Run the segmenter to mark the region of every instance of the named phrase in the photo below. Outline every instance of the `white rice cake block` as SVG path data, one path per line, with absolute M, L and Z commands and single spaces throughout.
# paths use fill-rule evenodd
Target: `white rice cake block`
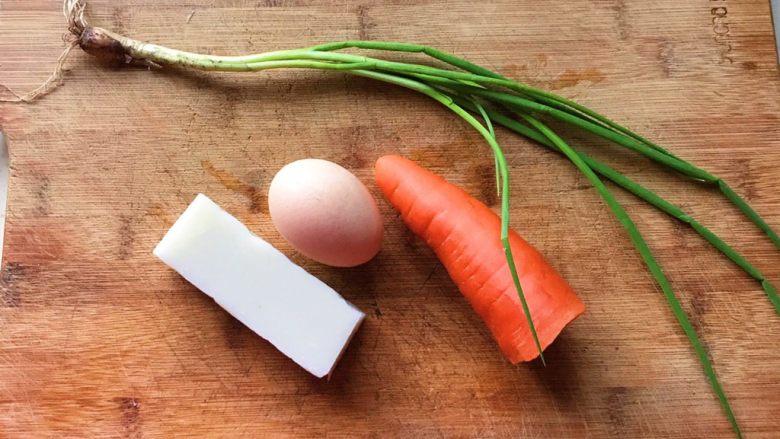
M 293 262 L 267 242 L 254 234 L 243 224 L 204 195 L 200 193 L 175 223 L 153 251 L 155 255 L 199 289 L 211 297 L 228 312 L 309 372 L 320 378 L 329 375 L 366 315 L 341 297 L 337 292 Z

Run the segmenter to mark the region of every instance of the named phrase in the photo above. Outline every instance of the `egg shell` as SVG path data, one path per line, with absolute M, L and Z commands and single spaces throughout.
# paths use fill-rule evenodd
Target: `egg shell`
M 300 253 L 323 264 L 339 267 L 351 267 L 367 262 L 377 254 L 381 247 L 383 236 L 383 222 L 375 200 L 364 184 L 353 174 L 336 163 L 319 159 L 303 159 L 288 164 L 278 171 L 271 183 L 268 196 L 269 210 L 274 225 L 284 238 Z

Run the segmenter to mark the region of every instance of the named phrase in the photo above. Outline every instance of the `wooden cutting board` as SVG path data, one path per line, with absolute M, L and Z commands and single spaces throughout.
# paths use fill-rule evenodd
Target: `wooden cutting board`
M 434 102 L 405 90 L 335 73 L 280 71 L 257 74 L 201 74 L 105 67 L 79 51 L 72 52 L 62 86 L 34 105 L 0 104 L 0 122 L 9 140 L 12 168 L 0 301 L 0 437 L 339 437 L 348 436 L 461 437 L 732 437 L 730 428 L 687 341 L 625 233 L 589 184 L 566 160 L 503 130 L 498 133 L 512 164 L 512 226 L 547 255 L 586 303 L 587 310 L 547 352 L 548 364 L 509 365 L 429 249 L 411 235 L 372 184 L 372 162 L 383 153 L 404 153 L 495 206 L 492 159 L 478 135 Z M 92 1 L 88 13 L 93 23 L 139 38 L 186 50 L 219 53 L 250 53 L 354 38 L 410 41 L 433 45 L 520 80 L 545 87 L 600 110 L 729 181 L 776 229 L 780 229 L 780 86 L 767 0 L 485 2 L 432 0 L 415 2 L 220 1 L 207 6 L 176 0 L 154 1 Z M 198 191 L 205 193 L 370 315 L 329 382 L 312 377 L 244 327 L 151 255 L 152 248 Z M 701 335 L 747 437 L 780 436 L 780 321 L 759 286 L 690 230 L 624 193 L 617 193 L 650 242 Z M 275 171 L 290 160 L 314 156 L 336 161 L 355 172 L 377 196 L 385 219 L 386 243 L 375 261 L 354 269 L 329 269 L 298 256 L 271 226 L 264 195 Z M 572 133 L 576 142 L 685 208 L 738 249 L 776 284 L 780 284 L 780 252 L 711 189 L 694 185 L 648 161 Z M 48 76 L 62 47 L 65 28 L 58 1 L 0 1 L 0 83 L 18 90 L 32 89 Z

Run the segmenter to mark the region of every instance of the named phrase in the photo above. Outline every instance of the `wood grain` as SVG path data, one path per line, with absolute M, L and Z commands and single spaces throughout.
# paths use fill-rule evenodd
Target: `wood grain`
M 686 340 L 628 238 L 586 181 L 563 159 L 505 131 L 499 132 L 512 168 L 513 226 L 548 256 L 589 307 L 546 353 L 550 363 L 509 366 L 431 252 L 409 234 L 387 203 L 380 202 L 386 223 L 386 244 L 377 259 L 348 271 L 323 267 L 296 255 L 272 227 L 263 198 L 274 172 L 285 163 L 303 157 L 321 157 L 343 163 L 371 187 L 373 161 L 384 153 L 403 153 L 493 203 L 492 160 L 479 136 L 430 100 L 407 91 L 331 73 L 292 71 L 227 75 L 108 68 L 74 50 L 62 87 L 35 105 L 0 104 L 0 123 L 9 141 L 12 171 L 0 292 L 0 437 L 254 437 L 393 436 L 416 437 L 731 437 L 730 429 Z M 450 51 L 514 78 L 553 89 L 604 112 L 729 181 L 777 229 L 780 222 L 780 86 L 767 1 L 640 0 L 453 2 L 438 0 L 410 2 L 217 1 L 207 6 L 181 0 L 108 2 L 92 1 L 89 13 L 93 23 L 139 38 L 183 49 L 219 53 L 258 52 L 351 38 L 415 41 Z M 197 192 L 204 192 L 370 315 L 329 382 L 313 379 L 151 256 L 151 249 Z M 623 201 L 649 240 L 701 334 L 748 439 L 780 436 L 780 322 L 758 285 L 689 230 L 621 192 Z M 573 132 L 579 144 L 681 205 L 736 247 L 780 285 L 780 256 L 768 241 L 711 190 L 691 184 L 649 162 Z M 64 45 L 59 1 L 0 1 L 0 83 L 18 90 L 31 89 L 47 77 Z

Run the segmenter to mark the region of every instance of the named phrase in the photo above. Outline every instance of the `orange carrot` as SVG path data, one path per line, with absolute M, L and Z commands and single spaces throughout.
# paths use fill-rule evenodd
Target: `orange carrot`
M 499 217 L 491 209 L 459 188 L 403 157 L 390 155 L 382 157 L 376 162 L 376 178 L 377 184 L 411 230 L 432 248 L 461 292 L 487 325 L 507 359 L 514 364 L 523 361 L 529 361 L 539 356 L 511 276 L 501 242 Z M 510 230 L 510 243 L 524 294 L 543 350 L 550 345 L 565 326 L 584 312 L 584 305 L 564 279 L 552 268 L 539 252 L 512 230 Z

